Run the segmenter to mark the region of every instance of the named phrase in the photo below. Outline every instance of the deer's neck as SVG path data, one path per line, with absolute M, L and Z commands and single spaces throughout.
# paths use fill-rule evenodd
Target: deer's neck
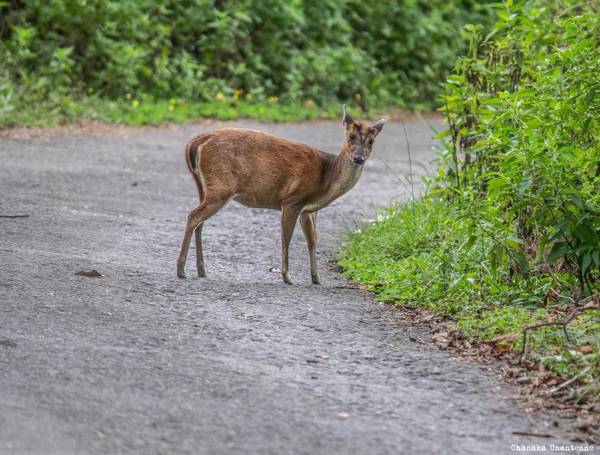
M 325 180 L 326 184 L 324 191 L 320 192 L 318 197 L 304 207 L 304 211 L 311 211 L 318 210 L 326 206 L 350 190 L 356 183 L 362 173 L 363 167 L 352 163 L 342 151 L 338 156 L 330 158 L 326 165 L 327 169 Z
M 329 178 L 330 184 L 327 193 L 332 199 L 336 199 L 352 189 L 359 179 L 365 166 L 354 164 L 342 151 L 333 161 L 330 169 Z

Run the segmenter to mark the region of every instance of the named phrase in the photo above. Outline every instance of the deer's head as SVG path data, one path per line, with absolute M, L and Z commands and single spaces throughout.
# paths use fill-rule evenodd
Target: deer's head
M 372 148 L 376 137 L 381 131 L 385 123 L 385 119 L 381 119 L 371 126 L 366 123 L 354 121 L 351 116 L 347 113 L 344 104 L 343 109 L 343 124 L 345 128 L 345 139 L 343 147 L 343 152 L 350 161 L 355 165 L 362 166 L 370 156 L 372 152 Z

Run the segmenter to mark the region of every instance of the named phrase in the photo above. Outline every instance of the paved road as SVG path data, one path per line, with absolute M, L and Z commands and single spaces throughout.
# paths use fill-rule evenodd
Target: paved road
M 233 203 L 208 222 L 203 232 L 208 278 L 177 279 L 175 265 L 186 216 L 196 201 L 195 188 L 183 162 L 183 144 L 206 125 L 173 128 L 120 131 L 110 135 L 67 135 L 46 140 L 0 140 L 0 214 L 29 214 L 29 218 L 0 219 L 0 454 L 81 454 L 246 453 L 287 454 L 510 453 L 511 443 L 548 441 L 514 437 L 512 430 L 547 431 L 545 419 L 516 412 L 509 393 L 490 372 L 457 360 L 440 350 L 409 341 L 424 329 L 403 324 L 367 294 L 347 288 L 339 275 L 325 268 L 345 232 L 376 207 L 407 194 L 406 187 L 383 162 L 373 157 L 356 189 L 320 213 L 319 259 L 323 286 L 311 286 L 305 243 L 297 228 L 291 248 L 291 270 L 296 286 L 287 286 L 268 268 L 279 267 L 279 213 L 248 209 Z M 236 122 L 309 143 L 335 153 L 343 134 L 339 122 L 274 125 Z M 408 164 L 402 125 L 386 125 L 375 150 L 397 174 L 407 173 Z M 415 162 L 432 160 L 430 132 L 424 125 L 409 122 L 407 129 Z M 82 268 L 94 268 L 105 274 L 100 280 L 73 275 Z M 193 250 L 188 261 L 188 276 L 194 275 Z

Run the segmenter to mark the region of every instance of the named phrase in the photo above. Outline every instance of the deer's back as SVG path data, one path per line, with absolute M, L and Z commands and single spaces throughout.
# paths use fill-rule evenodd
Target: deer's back
M 199 144 L 196 156 L 196 169 L 208 192 L 212 191 L 227 192 L 237 201 L 252 207 L 281 208 L 282 202 L 302 204 L 303 199 L 309 199 L 315 196 L 323 186 L 330 165 L 334 157 L 309 146 L 256 130 L 231 128 L 206 132 L 195 140 Z

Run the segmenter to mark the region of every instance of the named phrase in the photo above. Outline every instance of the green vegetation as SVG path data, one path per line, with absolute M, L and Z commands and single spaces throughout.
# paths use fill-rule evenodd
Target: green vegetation
M 595 2 L 535 0 L 519 2 L 506 1 L 491 31 L 475 25 L 465 28 L 470 50 L 456 62 L 453 74 L 448 78 L 442 104 L 450 129 L 441 135 L 440 173 L 431 179 L 427 198 L 390 209 L 384 218 L 353 237 L 341 256 L 341 264 L 352 279 L 365 283 L 384 300 L 415 305 L 455 319 L 464 335 L 490 341 L 495 339 L 515 350 L 521 349 L 521 333 L 526 325 L 554 320 L 561 321 L 583 302 L 600 306 L 600 37 L 600 6 Z M 580 313 L 568 324 L 568 340 L 559 325 L 532 330 L 526 358 L 543 362 L 549 370 L 570 376 L 580 375 L 569 393 L 572 399 L 600 401 L 600 321 L 597 309 Z
M 431 107 L 462 43 L 459 31 L 466 22 L 480 23 L 491 16 L 485 2 L 477 0 L 417 0 L 366 2 L 354 0 L 160 0 L 27 0 L 0 0 L 0 126 L 50 124 L 84 117 L 138 124 L 210 116 L 225 118 L 244 116 L 282 120 L 328 116 L 329 106 L 352 101 L 364 109 L 387 106 Z
M 191 119 L 206 118 L 225 120 L 241 118 L 252 118 L 261 120 L 288 121 L 338 118 L 339 106 L 320 107 L 310 103 L 300 104 L 284 104 L 271 101 L 261 104 L 241 101 L 234 104 L 215 101 L 210 102 L 190 101 L 179 99 L 161 100 L 145 97 L 138 99 L 127 97 L 123 100 L 109 100 L 97 97 L 86 97 L 75 100 L 65 97 L 58 106 L 45 103 L 35 103 L 26 108 L 12 110 L 4 125 L 46 126 L 86 120 L 93 120 L 134 125 L 158 124 L 166 122 L 183 123 Z

